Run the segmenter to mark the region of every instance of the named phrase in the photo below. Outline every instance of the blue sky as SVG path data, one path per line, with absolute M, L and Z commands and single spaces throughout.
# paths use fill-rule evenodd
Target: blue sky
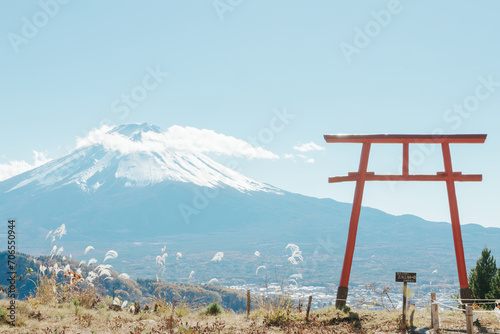
M 496 210 L 500 181 L 498 175 L 500 83 L 499 3 L 494 1 L 479 2 L 374 1 L 359 3 L 340 1 L 250 1 L 246 0 L 133 2 L 129 1 L 67 1 L 47 0 L 24 2 L 9 0 L 0 14 L 1 87 L 0 164 L 4 167 L 34 165 L 34 150 L 51 159 L 67 153 L 81 136 L 104 123 L 152 123 L 166 130 L 173 125 L 206 129 L 247 141 L 276 154 L 280 159 L 244 159 L 226 155 L 214 157 L 217 161 L 228 164 L 236 161 L 242 174 L 293 192 L 351 202 L 355 184 L 328 184 L 326 178 L 357 170 L 361 146 L 352 144 L 325 144 L 322 135 L 337 133 L 487 133 L 486 144 L 452 145 L 453 167 L 459 171 L 484 174 L 483 182 L 456 184 L 462 223 L 478 223 L 485 226 L 500 226 Z M 431 220 L 450 221 L 445 186 L 440 183 L 403 183 L 392 185 L 377 182 L 366 185 L 363 204 L 395 214 L 412 213 Z M 399 168 L 401 148 L 373 146 L 369 170 L 395 173 Z M 431 173 L 443 170 L 439 149 L 412 147 L 412 172 Z M 293 148 L 311 142 L 325 149 L 301 152 Z

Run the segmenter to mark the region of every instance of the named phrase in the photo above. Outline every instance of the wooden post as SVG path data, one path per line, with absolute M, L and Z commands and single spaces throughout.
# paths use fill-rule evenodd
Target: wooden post
M 413 304 L 410 304 L 410 310 L 411 308 L 410 315 L 410 328 L 413 328 L 414 326 L 414 322 L 413 324 L 415 309 L 415 304 L 411 303 Z
M 173 324 L 173 319 L 175 312 L 176 301 L 174 298 L 172 305 L 171 315 L 170 320 L 171 320 L 171 324 Z
M 250 315 L 251 305 L 251 295 L 250 290 L 247 290 L 247 317 L 251 316 Z
M 474 332 L 473 321 L 473 317 L 472 306 L 469 304 L 467 304 L 466 307 L 466 322 L 467 334 L 473 334 Z
M 439 305 L 435 304 L 436 298 L 436 293 L 432 292 L 431 295 L 431 328 L 432 328 L 437 331 L 438 329 L 439 331 L 439 323 L 438 306 Z
M 312 295 L 309 296 L 309 297 L 307 309 L 306 314 L 306 321 L 309 321 L 309 318 L 308 320 L 310 312 L 310 311 L 312 300 Z
M 430 307 L 431 313 L 431 323 L 430 327 L 433 328 L 434 320 L 434 311 L 433 304 L 435 300 L 435 293 L 433 292 L 431 292 L 431 303 Z
M 402 314 L 402 324 L 401 326 L 402 332 L 406 332 L 406 308 L 407 290 L 407 283 L 405 280 L 403 288 L 403 302 L 402 309 L 403 307 Z

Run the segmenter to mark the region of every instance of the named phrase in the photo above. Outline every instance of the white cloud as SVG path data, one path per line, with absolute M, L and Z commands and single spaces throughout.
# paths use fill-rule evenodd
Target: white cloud
M 52 160 L 46 156 L 46 154 L 37 151 L 33 151 L 33 159 L 35 163 L 31 164 L 23 160 L 21 161 L 10 161 L 4 164 L 0 164 L 0 181 L 5 180 L 17 175 L 35 168 L 48 162 Z
M 104 142 L 104 138 L 106 137 L 106 133 L 112 129 L 113 127 L 107 125 L 103 125 L 102 127 L 91 130 L 86 137 L 82 138 L 78 137 L 77 138 L 76 148 L 78 148 L 86 146 L 90 146 L 96 144 L 100 144 Z
M 167 131 L 160 133 L 152 131 L 143 133 L 141 141 L 135 141 L 126 136 L 116 132 L 112 133 L 107 133 L 113 128 L 105 125 L 97 129 L 93 129 L 85 138 L 77 138 L 76 148 L 100 144 L 106 149 L 112 151 L 118 151 L 124 154 L 136 152 L 147 152 L 173 150 L 188 151 L 194 153 L 210 153 L 252 159 L 279 159 L 279 156 L 263 148 L 253 146 L 246 141 L 205 129 L 199 129 L 192 127 L 171 126 Z M 10 161 L 0 165 L 0 182 L 22 173 L 31 170 L 52 160 L 43 153 L 35 151 L 33 151 L 33 163 L 29 163 L 23 160 L 19 161 Z
M 302 152 L 315 151 L 322 151 L 326 149 L 327 148 L 318 145 L 311 141 L 311 142 L 305 144 L 299 145 L 294 146 L 293 148 L 298 151 Z
M 300 154 L 298 154 L 296 155 L 287 153 L 283 155 L 284 160 L 285 159 L 292 159 L 292 160 L 295 164 L 296 160 L 295 158 L 299 158 L 303 160 L 305 163 L 309 163 L 311 164 L 315 162 L 315 159 L 307 157 L 306 155 Z
M 77 148 L 97 144 L 103 145 L 104 148 L 111 151 L 118 151 L 123 154 L 135 152 L 147 152 L 173 150 L 188 151 L 194 153 L 213 153 L 223 155 L 248 158 L 249 159 L 257 158 L 264 159 L 279 159 L 279 156 L 270 151 L 259 147 L 255 147 L 245 141 L 210 130 L 191 127 L 183 127 L 175 125 L 161 133 L 151 131 L 143 133 L 141 140 L 133 140 L 128 137 L 116 132 L 108 133 L 111 128 L 106 126 L 93 130 L 84 138 L 77 138 Z

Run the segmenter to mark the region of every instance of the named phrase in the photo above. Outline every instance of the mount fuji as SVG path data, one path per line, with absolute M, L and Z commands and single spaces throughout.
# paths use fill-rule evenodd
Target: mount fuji
M 211 223 L 210 209 L 205 218 L 200 212 L 216 197 L 252 198 L 256 199 L 262 196 L 283 196 L 284 192 L 279 189 L 251 179 L 216 162 L 202 153 L 194 153 L 184 150 L 156 150 L 144 144 L 146 136 L 150 145 L 153 136 L 160 136 L 164 133 L 156 126 L 149 124 L 120 125 L 104 134 L 113 140 L 107 142 L 105 137 L 97 144 L 82 145 L 69 154 L 32 170 L 16 176 L 0 183 L 0 198 L 4 214 L 20 219 L 26 228 L 28 236 L 44 233 L 57 224 L 65 223 L 80 239 L 105 233 L 107 239 L 126 239 L 130 237 L 168 235 L 183 232 L 198 232 L 209 229 L 215 231 L 228 228 L 232 223 L 222 219 L 216 224 Z M 127 141 L 127 147 L 120 145 L 122 141 Z M 200 220 L 200 224 L 190 225 Z
M 165 243 L 171 251 L 182 251 L 186 260 L 192 260 L 190 267 L 179 267 L 178 277 L 188 277 L 196 261 L 211 258 L 216 251 L 225 251 L 223 272 L 226 278 L 250 281 L 255 278 L 255 268 L 263 263 L 276 264 L 277 258 L 286 261 L 285 245 L 292 242 L 300 245 L 305 259 L 295 268 L 303 273 L 304 281 L 313 284 L 336 281 L 342 263 L 351 205 L 328 199 L 321 199 L 295 194 L 249 178 L 215 161 L 200 150 L 198 146 L 186 147 L 176 144 L 177 137 L 149 124 L 131 124 L 118 126 L 104 133 L 97 133 L 79 142 L 75 150 L 64 156 L 24 173 L 0 182 L 0 212 L 3 220 L 16 218 L 19 251 L 40 254 L 47 248 L 46 233 L 64 223 L 68 232 L 61 241 L 66 252 L 79 256 L 88 244 L 103 249 L 113 248 L 119 252 L 123 269 L 135 276 L 151 276 L 155 270 L 154 256 Z M 353 282 L 374 279 L 392 281 L 394 271 L 419 271 L 420 282 L 433 279 L 432 272 L 438 267 L 444 281 L 454 282 L 456 273 L 451 227 L 449 223 L 429 222 L 412 215 L 394 216 L 375 209 L 362 207 L 352 277 Z M 468 269 L 472 266 L 486 243 L 494 252 L 500 252 L 497 242 L 500 237 L 500 229 L 470 224 L 462 227 Z M 260 250 L 261 257 L 253 255 L 256 250 Z
M 278 189 L 253 180 L 220 164 L 200 153 L 196 154 L 186 151 L 155 151 L 141 144 L 145 136 L 152 138 L 152 134 L 162 135 L 162 131 L 157 127 L 150 124 L 134 124 L 119 126 L 105 133 L 119 140 L 128 140 L 132 143 L 137 143 L 139 147 L 120 148 L 119 143 L 110 144 L 105 143 L 84 146 L 77 149 L 68 155 L 29 172 L 21 177 L 11 180 L 15 183 L 22 180 L 9 190 L 9 192 L 31 185 L 33 190 L 49 191 L 68 186 L 76 186 L 86 193 L 97 192 L 101 186 L 143 187 L 163 183 L 183 182 L 205 187 L 230 187 L 242 192 L 259 191 L 279 193 Z

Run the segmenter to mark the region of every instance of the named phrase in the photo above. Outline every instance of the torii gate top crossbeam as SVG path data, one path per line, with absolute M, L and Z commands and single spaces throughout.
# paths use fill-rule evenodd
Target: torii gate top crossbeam
M 351 181 L 356 181 L 361 178 L 367 181 L 445 181 L 450 180 L 462 182 L 467 181 L 482 181 L 482 175 L 478 174 L 464 175 L 460 172 L 453 172 L 451 166 L 451 159 L 449 156 L 449 144 L 452 143 L 484 143 L 487 136 L 486 134 L 465 134 L 443 135 L 432 135 L 388 134 L 345 135 L 344 135 L 339 134 L 335 135 L 323 135 L 327 143 L 361 143 L 368 148 L 367 152 L 369 151 L 369 147 L 372 143 L 381 144 L 403 144 L 403 166 L 401 175 L 376 175 L 375 173 L 365 171 L 361 177 L 360 171 L 350 173 L 346 176 L 337 176 L 329 178 L 329 183 L 333 183 Z M 413 175 L 409 174 L 409 144 L 420 143 L 440 144 L 443 148 L 443 154 L 445 165 L 449 164 L 449 168 L 445 168 L 446 172 L 438 172 L 434 175 Z M 367 153 L 365 158 L 368 159 Z
M 335 135 L 324 135 L 326 142 L 331 143 L 401 143 L 399 144 L 408 143 L 432 143 L 436 144 L 445 143 L 484 143 L 487 135 L 485 134 L 472 134 L 438 135 L 426 135 L 418 134 L 420 135 L 400 134 L 377 134 L 355 135 L 346 135 L 339 134 Z

